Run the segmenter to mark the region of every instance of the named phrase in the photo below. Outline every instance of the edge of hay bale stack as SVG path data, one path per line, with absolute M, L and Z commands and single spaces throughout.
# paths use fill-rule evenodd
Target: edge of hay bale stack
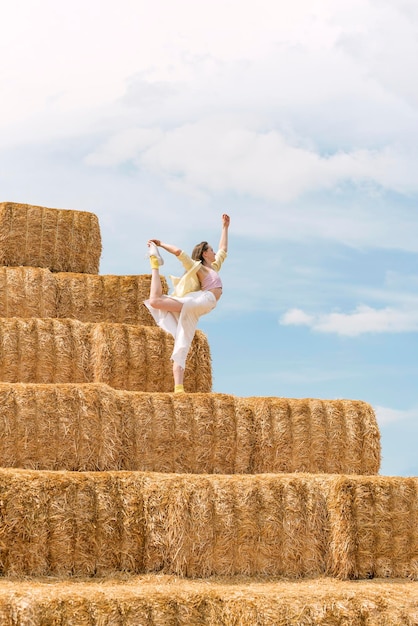
M 0 207 L 0 265 L 41 267 L 48 268 L 52 271 L 89 273 L 98 274 L 102 245 L 99 223 L 96 215 L 89 212 L 66 209 L 56 209 L 11 202 L 1 202 Z
M 379 468 L 380 442 L 376 419 L 370 405 L 360 401 L 263 398 L 241 398 L 226 394 L 206 393 L 181 394 L 117 390 L 103 383 L 63 384 L 0 383 L 0 463 L 9 467 L 57 470 L 119 470 L 206 474 L 279 473 L 301 472 L 351 474 L 376 474 Z
M 68 383 L 103 382 L 116 388 L 139 391 L 173 391 L 173 377 L 170 359 L 174 340 L 158 327 L 105 323 L 86 323 L 71 319 L 35 318 L 0 318 L 0 378 L 3 382 L 44 383 Z M 190 392 L 210 392 L 212 384 L 211 355 L 207 339 L 202 331 L 196 331 L 186 365 L 185 378 L 185 388 Z
M 122 577 L 99 580 L 84 579 L 77 581 L 47 580 L 19 581 L 19 585 L 7 580 L 0 581 L 0 615 L 2 626 L 58 624 L 64 626 L 99 624 L 116 624 L 120 626 L 160 626 L 164 624 L 176 624 L 180 626 L 288 626 L 292 624 L 308 626 L 327 626 L 334 625 L 355 626 L 362 624 L 377 626 L 399 625 L 414 626 L 418 623 L 418 583 L 397 580 L 394 585 L 384 581 L 344 582 L 326 579 L 291 581 L 264 578 L 252 579 L 241 577 L 230 579 L 214 578 L 203 581 L 180 580 L 176 577 L 164 575 L 133 576 L 128 580 Z
M 57 287 L 57 317 L 72 318 L 87 322 L 107 322 L 156 326 L 155 322 L 147 308 L 143 303 L 149 297 L 151 278 L 151 274 L 131 275 L 101 275 L 61 272 L 54 275 Z M 160 276 L 164 295 L 168 293 L 168 287 L 165 277 Z
M 0 568 L 3 575 L 26 576 L 107 576 L 116 571 L 135 573 L 157 572 L 192 578 L 214 576 L 261 575 L 309 578 L 328 576 L 343 578 L 397 577 L 418 580 L 418 478 L 350 477 L 305 474 L 203 475 L 132 472 L 55 472 L 3 469 L 0 473 L 0 516 L 2 520 L 2 541 L 0 547 Z
M 151 278 L 150 274 L 121 276 L 66 272 L 52 272 L 47 268 L 23 266 L 11 267 L 0 267 L 0 317 L 43 318 L 63 318 L 76 319 L 83 322 L 107 322 L 151 326 L 157 326 L 144 303 L 149 296 Z M 166 279 L 161 275 L 163 293 L 168 294 L 168 289 Z
M 339 578 L 361 579 L 381 577 L 418 579 L 418 477 L 354 476 L 341 476 L 335 481 L 330 499 L 330 521 L 333 537 L 333 574 Z
M 0 469 L 0 514 L 2 521 L 2 542 L 0 546 L 0 569 L 4 576 L 107 576 L 116 571 L 134 573 L 156 572 L 193 577 L 269 574 L 296 577 L 324 575 L 328 566 L 330 541 L 326 497 L 329 477 L 300 475 L 263 476 L 188 475 L 129 472 L 54 472 Z

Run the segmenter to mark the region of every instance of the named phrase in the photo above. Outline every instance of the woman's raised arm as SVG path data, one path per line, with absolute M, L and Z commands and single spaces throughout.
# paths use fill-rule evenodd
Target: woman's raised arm
M 222 231 L 220 240 L 219 245 L 219 249 L 221 249 L 227 252 L 228 246 L 228 230 L 230 223 L 230 219 L 229 215 L 223 213 L 222 218 Z

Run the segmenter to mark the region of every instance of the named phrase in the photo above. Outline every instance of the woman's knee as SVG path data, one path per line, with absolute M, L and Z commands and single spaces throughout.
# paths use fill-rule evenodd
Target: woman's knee
M 149 303 L 153 308 L 173 312 L 180 312 L 183 305 L 175 300 L 169 297 L 163 295 L 161 296 L 150 296 Z
M 149 303 L 152 307 L 157 309 L 161 308 L 162 304 L 163 304 L 163 300 L 162 298 L 157 296 L 158 297 L 150 297 L 149 299 Z

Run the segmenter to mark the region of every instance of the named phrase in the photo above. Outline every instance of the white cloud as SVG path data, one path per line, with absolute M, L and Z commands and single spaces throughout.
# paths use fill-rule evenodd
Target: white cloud
M 418 53 L 417 21 L 418 15 L 416 4 L 408 1 L 380 0 L 371 0 L 368 10 L 364 11 L 362 24 L 358 23 L 347 27 L 340 36 L 339 43 L 342 49 L 363 65 L 368 74 L 381 84 L 384 88 L 409 102 L 415 107 L 418 103 L 418 83 L 410 78 L 416 74 Z
M 281 321 L 281 325 L 302 325 L 311 326 L 314 320 L 312 316 L 307 314 L 300 309 L 295 308 L 289 310 L 282 316 Z
M 389 307 L 377 309 L 364 305 L 360 305 L 351 313 L 343 313 L 335 312 L 327 314 L 309 315 L 299 310 L 290 310 L 280 318 L 280 325 L 307 325 L 316 332 L 329 333 L 352 337 L 367 333 L 391 333 L 414 332 L 418 331 L 418 312 L 416 308 L 409 310 L 396 309 Z
M 12 123 L 30 122 L 38 124 L 38 116 L 52 117 L 72 113 L 74 120 L 63 120 L 69 130 L 76 133 L 81 113 L 95 109 L 95 118 L 107 118 L 110 133 L 118 131 L 119 115 L 129 119 L 129 113 L 117 107 L 117 102 L 126 94 L 126 102 L 138 108 L 138 120 L 153 120 L 170 119 L 176 115 L 187 121 L 200 119 L 210 111 L 251 111 L 262 116 L 263 122 L 295 128 L 301 136 L 312 140 L 315 127 L 318 139 L 329 146 L 329 141 L 351 142 L 357 148 L 364 145 L 364 136 L 373 136 L 376 144 L 399 128 L 407 135 L 417 129 L 416 114 L 401 101 L 405 88 L 416 89 L 414 79 L 416 54 L 399 42 L 413 41 L 413 21 L 405 18 L 399 5 L 384 9 L 368 1 L 296 0 L 289 5 L 273 0 L 214 0 L 206 5 L 185 0 L 172 1 L 122 0 L 117 4 L 112 0 L 74 0 L 69 4 L 45 0 L 21 0 L 2 9 L 0 24 L 0 58 L 8 60 L 2 69 L 2 89 L 7 96 L 1 100 L 0 124 L 6 132 Z M 400 84 L 387 85 L 379 76 L 389 65 Z M 385 50 L 390 59 L 380 57 L 378 50 Z M 349 45 L 350 38 L 356 38 L 354 47 Z M 365 53 L 354 54 L 363 45 Z M 410 71 L 397 71 L 407 65 Z
M 231 192 L 282 202 L 292 202 L 307 193 L 335 188 L 347 181 L 360 185 L 367 181 L 383 187 L 400 191 L 418 191 L 418 184 L 415 174 L 418 163 L 418 155 L 403 156 L 390 149 L 376 150 L 356 150 L 349 152 L 338 152 L 325 157 L 311 149 L 292 143 L 277 130 L 257 131 L 232 117 L 206 119 L 164 132 L 160 129 L 133 128 L 116 134 L 85 159 L 88 164 L 115 164 L 134 159 L 139 168 L 145 168 L 166 178 L 178 177 L 193 190 L 205 190 L 211 192 Z
M 99 105 L 123 94 L 126 79 L 138 72 L 146 71 L 153 80 L 182 80 L 188 73 L 187 55 L 202 57 L 208 55 L 227 61 L 258 56 L 263 53 L 272 41 L 285 39 L 290 42 L 329 40 L 327 33 L 336 29 L 320 20 L 311 36 L 307 25 L 313 13 L 309 0 L 298 0 L 289 6 L 278 7 L 276 0 L 214 0 L 206 4 L 184 0 L 121 0 L 117 3 L 113 0 L 74 0 L 69 4 L 50 0 L 21 0 L 17 3 L 2 3 L 0 10 L 0 59 L 7 60 L 2 69 L 2 88 L 7 97 L 2 99 L 1 108 L 8 113 L 9 123 L 40 110 L 51 96 L 56 97 L 61 110 L 76 109 L 94 104 Z M 329 4 L 329 0 L 320 0 L 315 12 Z
M 376 406 L 374 408 L 377 419 L 380 425 L 385 425 L 391 423 L 403 421 L 410 420 L 418 421 L 418 408 L 413 408 L 408 410 L 404 410 L 394 409 L 382 406 Z
M 118 132 L 105 142 L 101 149 L 88 155 L 85 159 L 86 164 L 97 166 L 113 166 L 137 158 L 138 153 L 148 149 L 155 143 L 161 139 L 162 132 L 157 129 L 137 128 L 132 128 Z
M 367 36 L 377 41 L 379 51 L 392 26 L 397 37 L 410 39 L 416 14 L 406 2 L 379 3 L 362 0 L 296 0 L 288 5 L 274 0 L 215 0 L 204 5 L 186 0 L 170 1 L 122 0 L 117 6 L 113 0 L 74 1 L 68 4 L 47 0 L 21 0 L 0 9 L 0 59 L 4 96 L 0 103 L 0 144 L 6 148 L 1 174 L 2 189 L 7 189 L 12 149 L 18 165 L 14 193 L 21 194 L 33 174 L 24 170 L 24 155 L 42 153 L 44 178 L 39 194 L 62 198 L 64 189 L 50 173 L 65 152 L 65 169 L 75 168 L 92 187 L 105 176 L 113 195 L 115 214 L 119 209 L 119 199 L 139 181 L 136 199 L 125 206 L 139 206 L 145 194 L 148 206 L 158 202 L 159 210 L 189 214 L 192 198 L 199 210 L 226 198 L 236 202 L 235 232 L 252 237 L 297 241 L 322 239 L 357 246 L 418 250 L 418 215 L 397 201 L 379 202 L 387 189 L 408 196 L 418 191 L 418 111 L 396 86 L 389 88 L 377 75 L 380 65 Z M 396 47 L 393 62 L 399 69 L 412 62 L 408 50 Z M 110 195 L 93 190 L 94 204 L 110 204 Z M 368 48 L 358 56 L 348 44 L 351 36 Z M 79 186 L 80 204 L 88 192 Z M 130 168 L 116 167 L 129 161 Z

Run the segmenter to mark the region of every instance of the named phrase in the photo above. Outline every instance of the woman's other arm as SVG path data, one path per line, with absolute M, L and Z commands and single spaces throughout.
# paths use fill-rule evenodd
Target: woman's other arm
M 219 249 L 221 249 L 227 252 L 228 246 L 228 230 L 230 223 L 230 219 L 229 215 L 223 213 L 222 218 L 222 229 L 221 236 L 219 244 Z
M 155 239 L 153 239 L 149 240 L 149 241 L 162 248 L 168 252 L 178 257 L 181 253 L 181 249 L 175 246 L 170 244 L 164 243 L 162 241 Z

